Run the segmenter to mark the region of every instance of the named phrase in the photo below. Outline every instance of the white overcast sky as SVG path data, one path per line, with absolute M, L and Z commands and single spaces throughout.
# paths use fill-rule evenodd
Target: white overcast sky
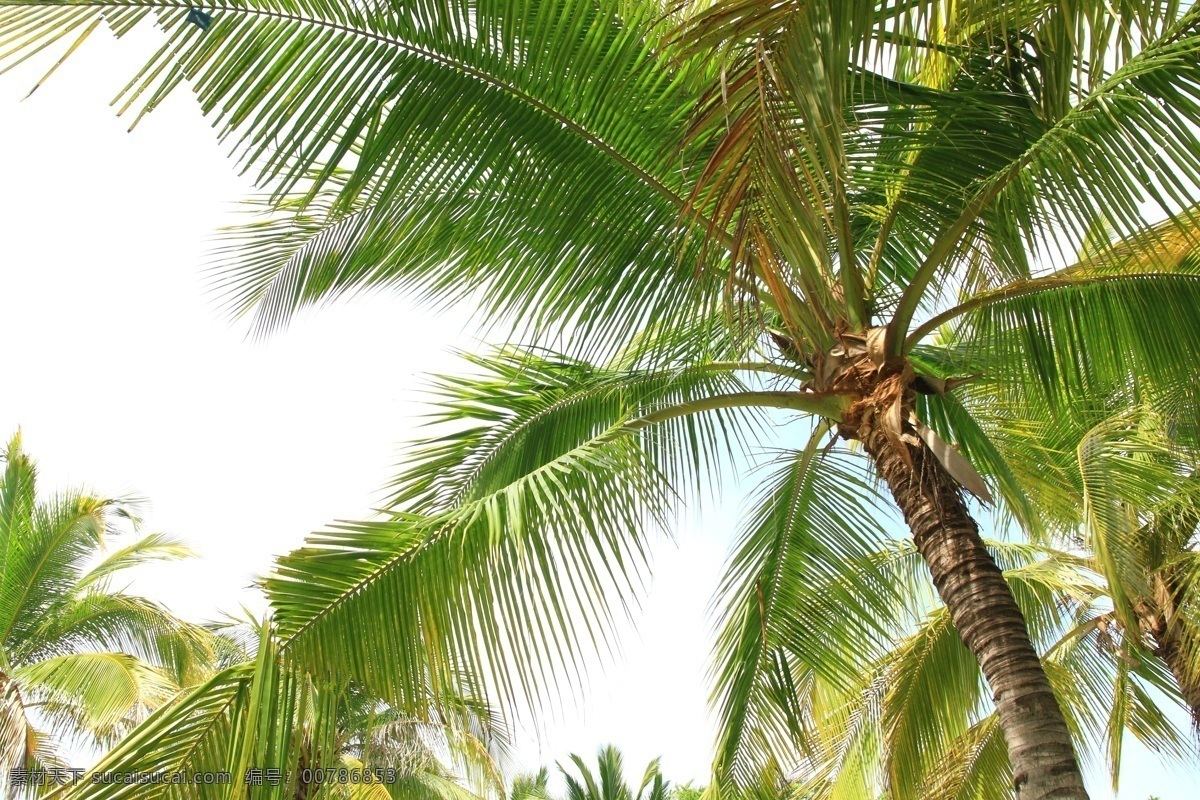
M 398 444 L 414 435 L 422 373 L 455 370 L 451 349 L 477 347 L 467 308 L 436 315 L 395 297 L 366 297 L 310 314 L 267 342 L 255 342 L 217 313 L 199 275 L 213 230 L 235 221 L 237 201 L 252 193 L 187 95 L 177 94 L 129 133 L 106 103 L 133 73 L 155 36 L 146 31 L 119 43 L 98 34 L 29 99 L 21 100 L 48 64 L 43 61 L 0 78 L 0 337 L 4 377 L 0 384 L 0 436 L 22 427 L 27 449 L 40 461 L 43 489 L 80 482 L 107 493 L 135 493 L 148 497 L 147 527 L 180 535 L 200 554 L 196 560 L 159 567 L 139 579 L 136 587 L 191 619 L 210 619 L 240 607 L 262 608 L 250 582 L 311 531 L 337 518 L 360 517 L 368 510 L 398 457 Z M 679 546 L 659 547 L 652 589 L 634 630 L 622 636 L 623 654 L 545 724 L 543 733 L 516 731 L 516 759 L 523 768 L 535 768 L 610 742 L 622 747 L 632 774 L 658 755 L 670 780 L 706 782 L 714 728 L 706 710 L 705 668 L 710 638 L 706 609 L 736 525 L 737 497 L 679 530 Z M 1196 778 L 1163 770 L 1143 753 L 1130 752 L 1121 800 L 1192 800 Z M 1108 796 L 1100 780 L 1094 798 Z

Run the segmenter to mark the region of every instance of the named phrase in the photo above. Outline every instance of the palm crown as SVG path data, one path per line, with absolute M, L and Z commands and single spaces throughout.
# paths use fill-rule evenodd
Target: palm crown
M 356 290 L 395 286 L 435 299 L 474 298 L 489 316 L 537 334 L 567 333 L 573 355 L 502 355 L 483 380 L 449 383 L 446 418 L 475 423 L 431 444 L 399 482 L 390 519 L 326 533 L 286 559 L 268 585 L 287 647 L 320 669 L 344 671 L 397 703 L 425 704 L 430 676 L 469 668 L 506 694 L 536 692 L 546 662 L 574 663 L 578 641 L 599 636 L 589 621 L 581 634 L 566 619 L 601 619 L 600 590 L 635 579 L 645 519 L 664 516 L 682 479 L 700 477 L 764 407 L 816 416 L 815 437 L 794 456 L 807 526 L 831 548 L 855 546 L 845 520 L 862 518 L 860 492 L 816 456 L 828 431 L 860 442 L 905 517 L 958 633 L 979 662 L 994 692 L 1019 798 L 1085 797 L 1068 730 L 1015 602 L 971 518 L 961 490 L 991 496 L 1032 531 L 1040 522 L 969 395 L 1009 385 L 1059 411 L 1073 395 L 1149 397 L 1182 418 L 1194 418 L 1200 323 L 1190 207 L 1200 170 L 1195 126 L 1200 11 L 1174 2 L 724 1 L 670 4 L 566 0 L 560 3 L 243 0 L 208 7 L 204 18 L 167 0 L 0 0 L 0 31 L 10 61 L 58 40 L 70 49 L 104 20 L 119 34 L 152 16 L 168 40 L 117 101 L 140 115 L 185 81 L 268 190 L 266 218 L 230 234 L 218 281 L 234 313 L 253 311 L 260 327 L 278 326 L 300 307 Z M 788 599 L 771 580 L 750 580 L 761 610 Z M 373 630 L 382 647 L 363 653 L 360 631 Z

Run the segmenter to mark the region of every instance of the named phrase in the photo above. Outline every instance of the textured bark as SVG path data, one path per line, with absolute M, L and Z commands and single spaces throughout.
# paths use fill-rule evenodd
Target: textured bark
M 1181 694 L 1191 711 L 1193 722 L 1200 728 L 1200 681 L 1187 664 L 1187 650 L 1179 636 L 1169 631 L 1158 643 L 1156 653 L 1167 665 L 1174 676 Z
M 1196 651 L 1197 643 L 1187 635 L 1187 629 L 1180 625 L 1176 617 L 1181 592 L 1176 576 L 1168 569 L 1153 576 L 1151 580 L 1154 598 L 1140 598 L 1134 602 L 1135 611 L 1141 622 L 1142 628 L 1153 637 L 1155 644 L 1154 652 L 1168 667 L 1174 677 L 1181 695 L 1191 711 L 1193 721 L 1200 729 L 1200 675 L 1189 663 Z
M 882 425 L 872 426 L 870 413 L 854 434 L 863 441 L 908 523 L 919 551 L 930 570 L 939 595 L 947 607 L 960 638 L 977 659 L 992 690 L 1014 773 L 1014 786 L 1018 800 L 1078 800 L 1088 797 L 1065 720 L 1027 631 L 1024 618 L 998 566 L 987 551 L 956 484 L 924 445 L 909 432 L 899 437 L 885 432 Z

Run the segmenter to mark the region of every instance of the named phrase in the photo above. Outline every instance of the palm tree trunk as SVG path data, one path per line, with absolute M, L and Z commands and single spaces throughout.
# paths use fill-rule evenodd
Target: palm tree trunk
M 966 509 L 958 485 L 925 446 L 910 433 L 898 439 L 869 424 L 858 432 L 903 514 L 919 551 L 930 570 L 939 595 L 948 608 L 957 633 L 979 663 L 991 689 L 1011 761 L 1017 800 L 1086 800 L 1087 795 L 1066 722 L 1027 631 L 1022 614 L 998 566 L 987 551 L 976 524 Z
M 1196 726 L 1200 728 L 1200 682 L 1187 663 L 1187 650 L 1177 631 L 1169 631 L 1159 641 L 1155 652 L 1166 664 L 1175 678 L 1177 685 L 1184 700 L 1190 708 L 1193 722 Z
M 1153 637 L 1155 644 L 1154 652 L 1170 669 L 1181 695 L 1191 711 L 1193 721 L 1200 729 L 1200 676 L 1190 663 L 1190 659 L 1195 652 L 1196 642 L 1188 633 L 1188 629 L 1176 620 L 1176 610 L 1182 593 L 1177 577 L 1169 567 L 1151 577 L 1154 598 L 1138 598 L 1135 602 L 1135 611 L 1141 620 L 1143 628 Z

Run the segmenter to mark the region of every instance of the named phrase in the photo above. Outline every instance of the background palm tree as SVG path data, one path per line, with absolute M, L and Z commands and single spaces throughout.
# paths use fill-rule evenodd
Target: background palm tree
M 1128 398 L 1112 397 L 1073 406 L 1070 414 L 1051 418 L 1030 419 L 1034 404 L 1009 405 L 993 416 L 1007 432 L 996 437 L 1002 451 L 1028 489 L 1050 525 L 1045 537 L 1088 558 L 1089 567 L 1102 577 L 1112 609 L 1091 623 L 1117 647 L 1138 649 L 1140 657 L 1158 658 L 1171 673 L 1194 718 L 1200 718 L 1200 664 L 1196 650 L 1200 635 L 1196 571 L 1200 516 L 1197 512 L 1196 468 L 1200 455 L 1195 419 L 1173 416 L 1151 397 L 1133 398 L 1138 404 L 1127 407 Z
M 168 40 L 118 101 L 143 113 L 186 80 L 271 191 L 268 218 L 233 236 L 230 267 L 218 275 L 234 312 L 255 311 L 260 328 L 280 325 L 295 309 L 355 290 L 398 286 L 440 299 L 472 297 L 489 316 L 543 336 L 566 334 L 576 354 L 629 353 L 634 333 L 675 314 L 670 332 L 654 331 L 635 368 L 597 356 L 597 367 L 553 355 L 508 385 L 472 386 L 476 406 L 454 408 L 480 424 L 418 462 L 441 473 L 405 474 L 391 520 L 324 535 L 283 563 L 270 589 L 286 646 L 321 672 L 343 672 L 403 708 L 427 703 L 429 676 L 465 665 L 504 694 L 536 694 L 544 662 L 574 663 L 569 610 L 593 609 L 600 587 L 625 581 L 647 517 L 661 516 L 680 476 L 699 474 L 723 446 L 716 411 L 776 408 L 819 418 L 811 445 L 801 448 L 797 469 L 815 476 L 826 431 L 861 444 L 904 517 L 954 625 L 992 687 L 1019 798 L 1085 797 L 1068 727 L 1012 594 L 982 540 L 962 490 L 997 499 L 1025 526 L 1038 520 L 964 399 L 977 386 L 1027 385 L 1056 410 L 1072 397 L 1131 390 L 1173 393 L 1181 413 L 1196 414 L 1191 378 L 1200 359 L 1200 279 L 1190 258 L 1192 193 L 1200 178 L 1195 96 L 1200 80 L 1200 10 L 1170 0 L 990 3 L 893 0 L 724 1 L 681 5 L 594 0 L 533 4 L 486 0 L 427 3 L 252 0 L 198 10 L 169 2 L 0 0 L 0 30 L 10 62 L 59 40 L 69 49 L 106 20 L 118 34 L 153 16 Z M 857 505 L 853 483 L 832 492 L 801 491 L 813 536 L 846 541 L 834 511 Z M 537 424 L 556 408 L 506 428 L 550 397 L 585 393 L 593 404 L 553 434 Z M 750 612 L 746 630 L 747 682 L 760 667 Z M 920 396 L 945 397 L 949 411 L 936 429 Z M 755 581 L 760 610 L 777 603 L 772 583 Z M 1086 243 L 1089 256 L 1068 267 L 1060 254 Z M 376 652 L 362 657 L 362 630 L 378 635 Z M 935 336 L 944 324 L 956 328 L 950 345 Z M 805 479 L 831 486 L 838 473 Z M 953 445 L 975 451 L 974 467 Z
M 108 746 L 204 672 L 214 657 L 213 638 L 203 629 L 179 620 L 161 606 L 115 587 L 114 578 L 128 569 L 150 563 L 189 557 L 192 552 L 174 538 L 153 533 L 111 550 L 108 539 L 124 534 L 121 526 L 135 521 L 130 502 L 104 498 L 74 488 L 39 498 L 35 462 L 23 450 L 19 433 L 9 441 L 3 454 L 4 472 L 0 479 L 0 770 L 0 784 L 9 780 L 11 770 L 43 771 L 63 765 L 64 748 L 72 744 Z M 38 790 L 32 779 L 24 787 L 8 784 L 7 791 Z
M 626 783 L 623 755 L 615 746 L 608 745 L 598 748 L 595 771 L 577 754 L 570 754 L 568 765 L 559 764 L 559 770 L 565 782 L 564 800 L 668 800 L 675 796 L 671 786 L 662 776 L 657 759 L 648 764 L 636 789 Z M 543 767 L 538 773 L 514 776 L 508 800 L 553 800 L 549 788 L 549 772 Z
M 521 773 L 514 776 L 508 793 L 509 800 L 553 800 L 549 787 L 550 774 L 547 768 L 542 766 L 537 773 Z
M 572 754 L 569 759 L 574 768 L 559 765 L 566 784 L 565 800 L 669 800 L 669 787 L 667 781 L 662 776 L 657 759 L 647 765 L 640 783 L 636 790 L 625 783 L 624 761 L 621 753 L 615 746 L 609 745 L 599 748 L 596 758 L 596 772 L 592 771 L 582 757 Z

